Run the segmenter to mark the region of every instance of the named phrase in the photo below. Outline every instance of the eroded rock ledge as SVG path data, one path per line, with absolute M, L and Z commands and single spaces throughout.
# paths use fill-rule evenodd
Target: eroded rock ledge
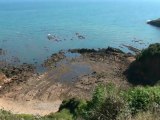
M 148 24 L 155 26 L 160 27 L 160 18 L 159 18 L 155 20 L 151 20 L 147 21 L 147 25 Z

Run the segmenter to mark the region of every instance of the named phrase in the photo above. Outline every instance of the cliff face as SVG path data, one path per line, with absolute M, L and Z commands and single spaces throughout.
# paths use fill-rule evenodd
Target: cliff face
M 160 17 L 159 19 L 148 21 L 147 23 L 154 26 L 160 27 Z

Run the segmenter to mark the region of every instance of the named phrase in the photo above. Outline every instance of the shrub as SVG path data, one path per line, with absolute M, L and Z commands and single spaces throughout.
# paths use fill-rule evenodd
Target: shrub
M 124 102 L 118 94 L 118 90 L 119 91 L 113 84 L 110 84 L 106 86 L 102 85 L 97 86 L 93 94 L 92 100 L 88 102 L 86 109 L 83 111 L 85 111 L 83 115 L 82 113 L 84 119 L 89 120 L 98 120 L 96 119 L 103 120 L 115 120 L 120 113 L 123 108 L 125 103 Z
M 97 109 L 92 113 L 92 117 L 91 115 L 90 118 L 92 120 L 100 119 L 98 120 L 116 120 L 116 119 L 121 112 L 121 110 L 122 110 L 124 106 L 124 102 L 120 99 L 118 99 L 115 97 L 108 97 L 99 109 Z
M 141 53 L 141 54 L 138 55 L 136 60 L 138 61 L 142 61 L 148 58 L 156 57 L 160 57 L 160 43 L 154 43 L 156 44 L 151 44 L 148 48 L 143 50 Z
M 128 91 L 124 93 L 124 95 L 126 99 L 133 114 L 134 114 L 140 111 L 145 111 L 149 110 L 150 107 L 154 105 L 152 104 L 155 104 L 160 105 L 160 87 L 158 86 L 156 87 L 137 87 L 133 89 L 131 89 Z
M 87 120 L 97 120 L 95 119 L 104 120 L 114 120 L 119 119 L 117 120 L 130 119 L 134 119 L 134 118 L 137 114 L 138 113 L 150 111 L 150 113 L 154 114 L 155 113 L 160 113 L 160 86 L 150 87 L 138 87 L 132 88 L 126 91 L 123 91 L 118 88 L 117 88 L 112 85 L 110 85 L 106 88 L 102 88 L 105 86 L 98 86 L 95 90 L 92 100 L 88 102 L 87 106 L 85 110 L 85 114 L 83 114 L 83 118 Z M 106 93 L 104 93 L 102 92 L 106 91 Z
M 63 101 L 59 109 L 59 114 L 61 114 L 61 111 L 66 110 L 68 110 L 70 115 L 72 115 L 72 119 L 76 119 L 82 116 L 80 116 L 83 112 L 83 110 L 85 110 L 87 104 L 85 100 L 80 100 L 75 98 L 71 98 L 73 99 L 65 100 Z
M 61 110 L 61 111 L 56 113 L 52 113 L 44 117 L 52 120 L 73 120 L 73 116 L 70 112 L 69 110 L 65 109 Z
M 128 69 L 125 73 L 125 74 L 127 77 L 129 82 L 135 85 L 152 85 L 152 86 L 158 83 L 160 79 L 160 43 L 155 43 L 157 44 L 152 44 L 146 49 L 145 49 L 137 56 L 136 61 L 135 61 L 130 65 Z
M 89 109 L 96 108 L 102 107 L 100 106 L 104 103 L 106 96 L 106 92 L 107 94 L 106 87 L 104 85 L 100 85 L 96 87 L 93 94 L 92 99 L 88 104 Z
M 4 110 L 0 110 L 0 120 L 12 120 L 10 119 L 15 120 L 17 119 L 17 117 L 13 115 L 9 112 Z

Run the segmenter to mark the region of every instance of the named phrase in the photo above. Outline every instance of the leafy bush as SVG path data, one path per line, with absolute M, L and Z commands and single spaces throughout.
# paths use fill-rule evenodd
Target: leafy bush
M 64 109 L 68 109 L 72 115 L 73 114 L 74 116 L 78 116 L 78 115 L 81 111 L 86 105 L 86 101 L 77 99 L 75 98 L 74 98 L 67 100 L 63 101 L 59 109 L 59 111 L 62 111 Z
M 133 114 L 138 112 L 141 111 L 145 111 L 149 110 L 152 105 L 153 107 L 153 103 L 154 104 L 160 105 L 160 88 L 159 86 L 157 87 L 144 87 L 146 88 L 141 87 L 137 87 L 128 91 L 124 93 L 126 99 Z
M 97 86 L 93 94 L 92 100 L 88 103 L 89 110 L 91 108 L 92 109 L 93 108 L 97 108 L 102 107 L 100 106 L 104 103 L 106 96 L 107 90 L 106 92 L 106 87 L 102 85 L 98 85 L 100 86 Z
M 148 48 L 143 50 L 137 57 L 136 61 L 135 61 L 130 65 L 128 69 L 125 73 L 125 74 L 127 77 L 129 82 L 135 85 L 154 85 L 158 83 L 160 79 L 160 43 L 155 43 L 157 44 L 151 44 Z
M 15 120 L 17 120 L 17 117 L 11 114 L 11 113 L 4 110 L 0 110 L 0 120 L 12 120 L 10 119 Z
M 141 53 L 141 54 L 138 55 L 137 58 L 138 61 L 142 61 L 148 58 L 156 57 L 160 57 L 160 43 L 154 43 L 156 44 L 151 44 L 148 48 L 143 50 Z
M 85 114 L 82 114 L 83 118 L 87 120 L 97 120 L 95 119 L 104 120 L 113 120 L 120 119 L 118 120 L 129 119 L 134 119 L 134 118 L 137 114 L 137 113 L 150 111 L 152 113 L 157 113 L 157 111 L 160 111 L 160 86 L 150 87 L 136 87 L 126 91 L 123 91 L 118 88 L 114 87 L 113 85 L 109 85 L 107 88 L 103 88 L 106 86 L 98 86 L 95 90 L 92 100 L 88 102 L 87 106 L 85 110 L 83 110 Z
M 100 108 L 95 110 L 92 114 L 92 116 L 90 116 L 90 119 L 93 120 L 99 119 L 102 120 L 116 120 L 116 119 L 121 112 L 122 108 L 123 110 L 124 104 L 123 100 L 115 98 L 116 97 L 111 97 L 113 98 L 106 98 L 105 102 L 104 102 Z
M 49 119 L 52 120 L 73 120 L 73 116 L 70 112 L 69 110 L 65 109 L 61 110 L 61 111 L 56 113 L 52 113 L 44 117 Z
M 104 120 L 115 120 L 120 113 L 123 108 L 125 103 L 124 102 L 119 95 L 118 96 L 119 90 L 112 84 L 110 84 L 106 86 L 102 85 L 98 85 L 93 94 L 92 100 L 88 102 L 88 103 L 85 110 L 83 110 L 84 113 L 82 115 L 84 119 L 89 120 L 97 120 L 95 119 Z

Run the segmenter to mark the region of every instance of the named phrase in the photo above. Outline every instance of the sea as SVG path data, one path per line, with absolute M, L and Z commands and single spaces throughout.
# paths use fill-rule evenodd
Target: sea
M 156 27 L 146 24 L 146 21 L 149 20 L 156 19 L 160 17 L 160 1 L 154 1 L 150 0 L 146 1 L 134 0 L 117 0 L 95 1 L 54 1 L 49 1 L 45 0 L 39 1 L 34 1 L 22 1 L 18 2 L 10 1 L 11 2 L 0 1 L 0 49 L 4 49 L 5 54 L 0 55 L 0 60 L 9 62 L 14 63 L 29 63 L 36 63 L 40 64 L 51 55 L 61 50 L 73 49 L 78 48 L 105 48 L 109 46 L 114 47 L 121 49 L 126 52 L 130 51 L 122 45 L 127 45 L 135 47 L 139 49 L 144 49 L 150 44 L 160 42 L 160 28 Z M 53 39 L 48 39 L 48 34 L 55 38 Z M 83 36 L 83 38 L 79 38 L 79 36 Z

